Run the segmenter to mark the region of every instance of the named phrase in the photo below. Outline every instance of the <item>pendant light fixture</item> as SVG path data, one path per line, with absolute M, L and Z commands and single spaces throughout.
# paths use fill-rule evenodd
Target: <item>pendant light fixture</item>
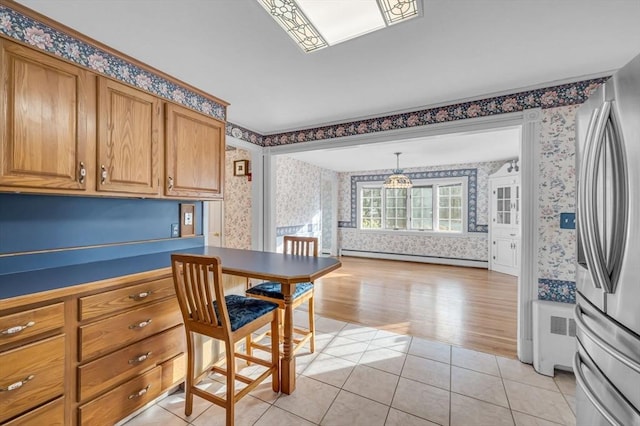
M 387 177 L 384 182 L 383 186 L 388 189 L 405 189 L 410 188 L 413 186 L 412 182 L 408 176 L 402 174 L 403 170 L 399 168 L 399 157 L 402 152 L 397 152 L 393 154 L 397 156 L 397 165 L 395 170 L 393 170 L 393 174 Z

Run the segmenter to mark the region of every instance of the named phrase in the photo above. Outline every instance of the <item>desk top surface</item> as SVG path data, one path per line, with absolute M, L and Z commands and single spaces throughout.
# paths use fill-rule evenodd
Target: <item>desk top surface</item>
M 336 258 L 299 256 L 268 252 L 205 246 L 182 250 L 163 252 L 96 262 L 85 263 L 55 268 L 42 269 L 10 274 L 0 275 L 0 300 L 104 280 L 113 278 L 171 267 L 171 253 L 192 254 L 220 257 L 224 273 L 289 283 L 312 281 L 341 266 L 341 262 Z

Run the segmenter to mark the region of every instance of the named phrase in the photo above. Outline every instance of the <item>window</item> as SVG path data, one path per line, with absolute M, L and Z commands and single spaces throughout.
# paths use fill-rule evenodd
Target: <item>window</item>
M 463 181 L 416 181 L 411 189 L 384 189 L 381 183 L 359 185 L 360 229 L 383 230 L 402 230 L 462 233 L 464 229 L 464 214 L 465 210 L 464 195 L 465 189 Z
M 361 196 L 361 228 L 366 229 L 382 229 L 382 188 L 363 188 L 360 192 Z

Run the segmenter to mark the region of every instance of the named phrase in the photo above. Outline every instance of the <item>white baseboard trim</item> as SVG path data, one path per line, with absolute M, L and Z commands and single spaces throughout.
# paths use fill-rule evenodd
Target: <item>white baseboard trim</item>
M 414 262 L 440 264 L 458 266 L 476 267 L 488 269 L 488 261 L 482 261 L 461 259 L 433 257 L 428 256 L 410 255 L 389 253 L 371 252 L 343 249 L 339 251 L 341 256 L 345 256 L 380 259 L 391 260 L 409 261 Z

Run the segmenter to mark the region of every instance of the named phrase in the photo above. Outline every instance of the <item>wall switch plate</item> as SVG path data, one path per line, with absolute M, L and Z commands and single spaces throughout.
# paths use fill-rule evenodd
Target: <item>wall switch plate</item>
M 561 213 L 560 218 L 560 228 L 563 229 L 575 229 L 576 227 L 576 222 L 575 213 Z
M 179 231 L 180 237 L 184 237 L 195 236 L 195 204 L 180 204 L 180 229 Z
M 179 237 L 179 224 L 177 223 L 172 223 L 171 226 L 171 236 L 172 238 L 177 237 Z

